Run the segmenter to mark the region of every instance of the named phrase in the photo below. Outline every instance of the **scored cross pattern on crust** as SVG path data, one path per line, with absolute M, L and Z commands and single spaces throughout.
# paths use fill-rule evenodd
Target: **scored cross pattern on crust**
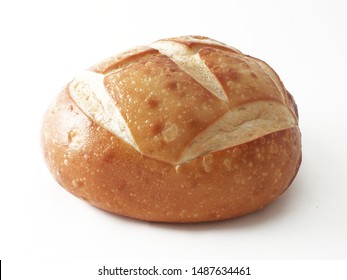
M 244 55 L 239 51 L 207 37 L 184 37 L 162 40 L 154 43 L 147 47 L 138 48 L 109 59 L 77 77 L 68 86 L 70 96 L 82 111 L 95 122 L 131 145 L 142 154 L 171 164 L 177 165 L 209 153 L 245 143 L 270 133 L 292 127 L 297 125 L 297 118 L 287 93 L 277 75 L 267 64 L 255 58 Z

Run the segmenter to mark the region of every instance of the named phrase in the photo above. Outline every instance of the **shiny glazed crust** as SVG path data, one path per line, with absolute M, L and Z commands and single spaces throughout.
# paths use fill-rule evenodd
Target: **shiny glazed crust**
M 61 93 L 46 114 L 42 130 L 42 143 L 46 160 L 50 170 L 60 184 L 71 193 L 104 210 L 142 220 L 166 222 L 197 222 L 223 220 L 243 215 L 261 209 L 285 191 L 295 177 L 301 162 L 301 137 L 297 122 L 297 113 L 295 103 L 283 86 L 276 73 L 262 61 L 242 54 L 237 50 L 205 37 L 182 37 L 163 40 L 164 44 L 155 43 L 150 47 L 135 49 L 107 60 L 88 70 L 102 75 L 106 91 L 111 97 L 122 121 L 114 133 L 112 116 L 100 116 L 97 103 L 93 108 L 86 106 L 85 92 L 96 87 L 84 83 L 86 78 L 73 80 Z M 204 65 L 200 68 L 198 60 L 187 61 L 177 50 L 192 55 L 198 54 Z M 174 51 L 167 47 L 167 41 L 182 44 L 186 49 L 174 45 Z M 214 86 L 204 85 L 211 76 L 218 81 Z M 250 119 L 243 112 L 244 110 L 258 113 Z M 211 71 L 207 76 L 201 76 L 205 66 Z M 239 131 L 242 137 L 236 138 L 232 131 Z M 240 121 L 228 125 L 240 114 Z M 121 137 L 121 133 L 127 133 L 128 141 Z M 216 134 L 215 141 L 209 140 Z M 168 52 L 175 53 L 170 58 Z M 279 116 L 271 116 L 275 111 Z M 228 141 L 237 145 L 228 145 Z M 202 70 L 195 71 L 194 67 Z M 74 94 L 75 89 L 79 95 Z

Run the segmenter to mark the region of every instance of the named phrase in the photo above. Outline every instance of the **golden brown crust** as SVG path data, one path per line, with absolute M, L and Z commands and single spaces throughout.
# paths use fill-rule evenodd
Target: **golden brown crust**
M 105 61 L 91 69 L 105 75 L 104 83 L 131 132 L 133 137 L 141 152 L 97 123 L 83 112 L 72 98 L 68 87 L 63 90 L 47 113 L 42 130 L 42 143 L 44 154 L 50 170 L 57 180 L 65 189 L 95 206 L 114 213 L 148 221 L 175 222 L 197 222 L 229 219 L 261 209 L 283 193 L 295 177 L 301 162 L 301 135 L 297 125 L 273 132 L 235 146 L 213 151 L 176 165 L 169 163 L 177 161 L 185 147 L 200 133 L 232 109 L 261 100 L 273 101 L 287 106 L 297 118 L 296 104 L 271 68 L 264 70 L 264 65 L 241 55 L 238 50 L 223 51 L 224 45 L 213 48 L 213 43 L 203 47 L 201 42 L 189 42 L 189 37 L 173 39 L 196 49 L 204 62 L 222 85 L 229 99 L 228 103 L 220 100 L 186 73 L 168 57 L 151 48 L 138 49 Z
M 270 75 L 262 69 L 259 60 L 244 55 L 227 53 L 216 49 L 208 48 L 204 48 L 199 53 L 202 59 L 221 83 L 228 97 L 230 107 L 233 108 L 252 102 L 262 100 L 272 100 L 280 103 L 285 104 L 284 93 L 284 89 L 279 80 L 275 77 Z
M 148 57 L 154 55 L 158 54 L 158 51 L 149 47 L 143 46 L 144 47 L 139 47 L 122 53 L 118 55 L 108 58 L 94 66 L 89 69 L 95 72 L 105 74 L 109 72 L 114 71 L 118 69 L 126 67 L 132 63 Z
M 185 147 L 196 135 L 214 122 L 228 110 L 227 104 L 219 100 L 212 94 L 179 68 L 171 59 L 163 55 L 159 55 L 134 64 L 120 71 L 105 76 L 105 83 L 122 115 L 131 131 L 135 141 L 139 146 L 142 152 L 146 155 L 160 160 L 164 158 L 168 161 L 176 161 Z

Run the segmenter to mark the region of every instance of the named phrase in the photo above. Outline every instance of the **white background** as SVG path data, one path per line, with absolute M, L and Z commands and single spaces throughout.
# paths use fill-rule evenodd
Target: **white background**
M 216 1 L 133 1 L 39 1 L 0 1 L 0 97 L 1 137 L 0 168 L 1 172 L 0 193 L 0 259 L 22 258 L 35 259 L 136 259 L 187 260 L 246 259 L 347 259 L 347 115 L 346 111 L 347 93 L 347 1 Z M 107 57 L 138 45 L 147 44 L 161 38 L 190 34 L 208 36 L 231 45 L 250 55 L 263 59 L 275 69 L 298 103 L 303 141 L 303 162 L 298 175 L 291 187 L 280 199 L 260 212 L 229 221 L 191 225 L 161 224 L 136 221 L 103 212 L 70 195 L 55 182 L 47 170 L 40 151 L 39 132 L 43 113 L 62 87 L 82 70 Z

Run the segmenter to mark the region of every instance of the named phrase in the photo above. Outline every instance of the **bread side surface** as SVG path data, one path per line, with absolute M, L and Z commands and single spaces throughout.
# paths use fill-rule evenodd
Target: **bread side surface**
M 72 101 L 66 91 L 63 91 L 57 101 L 56 106 L 47 113 L 42 140 L 45 154 L 50 170 L 60 184 L 71 193 L 99 208 L 122 215 L 144 220 L 166 222 L 194 222 L 222 220 L 243 215 L 261 209 L 279 196 L 288 186 L 295 176 L 301 161 L 300 130 L 296 127 L 286 129 L 269 134 L 247 143 L 215 152 L 175 166 L 143 155 L 135 150 L 132 146 L 89 119 Z

